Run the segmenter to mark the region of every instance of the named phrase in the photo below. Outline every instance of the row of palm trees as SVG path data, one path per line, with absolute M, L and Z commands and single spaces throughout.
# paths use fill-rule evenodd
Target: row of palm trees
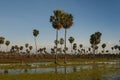
M 77 45 L 78 44 L 74 43 L 75 38 L 74 40 L 74 37 L 70 36 L 68 40 L 70 42 L 71 46 L 71 52 L 72 54 L 74 49 L 74 52 L 79 51 L 76 53 L 82 53 L 86 51 L 89 52 L 87 51 L 91 52 L 91 50 L 92 46 L 88 48 L 88 50 L 83 49 L 83 44 L 80 44 L 78 49 L 77 50 Z M 27 48 L 26 49 L 26 53 L 32 53 L 30 52 L 33 48 L 33 47 L 27 43 L 26 42 L 25 46 L 21 46 L 15 45 L 16 46 L 11 46 L 11 50 L 9 51 L 13 52 L 17 52 L 21 51 L 22 52 L 23 51 L 23 47 Z M 56 39 L 55 42 L 55 46 L 56 44 L 57 43 L 61 45 L 61 47 L 57 49 L 59 50 L 56 51 L 63 53 L 61 52 L 64 52 L 64 48 L 63 50 L 62 47 L 64 43 L 64 39 L 63 38 L 59 38 L 61 39 L 56 42 Z M 10 45 L 10 41 L 6 40 L 7 41 L 4 41 L 6 39 L 2 37 L 2 39 L 0 36 L 0 41 L 2 45 L 4 42 L 5 42 L 5 45 L 7 46 L 6 51 L 8 51 L 8 46 Z M 104 43 L 100 46 L 104 49 L 100 52 L 103 53 L 105 53 L 107 51 L 108 53 L 109 50 L 105 50 L 106 46 L 106 44 Z M 112 52 L 114 49 L 115 51 L 120 50 L 120 46 L 118 45 L 116 45 L 112 47 L 111 48 Z M 40 48 L 36 51 L 42 53 L 43 53 L 43 50 L 46 54 L 47 52 L 45 46 L 44 48 Z M 99 47 L 97 47 L 99 46 L 95 47 L 95 50 L 98 50 Z M 54 49 L 55 52 L 56 46 L 52 49 Z
M 76 56 L 82 55 L 81 56 L 85 54 L 92 54 L 93 53 L 92 50 L 92 46 L 87 49 L 89 50 L 87 50 L 83 48 L 83 44 L 79 44 L 79 49 L 76 42 L 75 44 L 74 41 L 75 40 L 74 37 L 69 37 L 68 42 L 69 40 L 70 44 L 72 44 L 71 52 L 72 50 L 71 54 L 72 53 L 75 53 L 70 55 L 69 56 L 72 56 L 73 54 L 74 58 Z M 34 48 L 27 43 L 23 46 L 22 46 L 14 45 L 16 46 L 11 46 L 11 48 L 10 52 L 15 53 L 27 53 L 26 55 L 30 56 L 29 55 L 28 53 L 32 53 L 31 52 L 31 50 Z M 59 53 L 58 54 L 60 59 L 60 55 L 62 57 L 64 56 L 60 53 L 64 52 L 65 54 L 65 50 L 64 49 L 62 50 L 62 45 L 64 44 L 64 39 L 62 38 L 61 37 L 59 41 L 58 39 L 58 43 L 61 45 L 60 49 L 59 46 L 57 50 Z M 45 46 L 44 48 L 40 48 L 36 51 L 42 55 L 39 56 L 43 56 L 44 54 L 43 54 L 44 52 L 46 56 L 49 58 L 55 54 L 48 54 L 48 51 L 47 53 Z M 110 50 L 105 50 L 106 44 L 104 43 L 100 46 L 104 49 L 100 52 L 105 54 L 110 52 L 108 51 Z M 116 45 L 115 46 L 110 48 L 116 53 L 119 53 L 117 51 L 119 50 L 120 52 L 120 46 Z M 51 53 L 55 53 L 56 47 L 52 49 L 51 48 Z M 95 51 L 98 51 L 98 47 L 99 49 L 98 45 L 95 49 Z M 5 43 L 7 47 L 9 46 L 7 46 L 9 42 L 7 40 L 6 43 Z M 27 52 L 23 52 L 23 47 L 26 51 Z M 67 57 L 68 57 L 68 55 L 67 53 Z M 1 41 L 4 42 L 6 41 Z M 43 58 L 45 58 L 44 56 Z M 74 52 L 73 51 L 74 49 Z

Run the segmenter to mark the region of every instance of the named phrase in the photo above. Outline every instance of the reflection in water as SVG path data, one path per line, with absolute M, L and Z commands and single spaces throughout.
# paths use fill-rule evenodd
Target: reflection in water
M 58 74 L 57 65 L 55 67 L 55 74 Z
M 67 74 L 66 66 L 64 66 L 64 74 Z
M 76 72 L 77 70 L 76 66 L 73 66 L 73 72 Z
M 98 63 L 100 64 L 93 62 L 91 62 L 93 63 L 88 65 L 84 64 L 86 65 L 74 66 L 60 66 L 56 65 L 55 67 L 51 68 L 40 68 L 26 69 L 9 69 L 5 70 L 7 69 L 3 70 L 5 69 L 0 69 L 0 73 L 2 73 L 7 74 L 5 73 L 13 74 L 17 74 L 28 73 L 32 74 L 39 73 L 37 74 L 46 73 L 54 73 L 59 74 L 57 73 L 64 74 L 65 74 L 73 72 L 80 71 L 84 69 L 96 69 L 100 66 L 104 66 L 102 67 L 106 66 L 104 67 L 108 66 L 107 67 L 120 69 L 120 64 L 119 66 L 120 62 L 119 63 L 117 62 L 118 63 L 115 62 L 111 64 L 112 63 L 108 64 L 106 61 L 107 64 L 103 63 L 105 64 Z M 39 63 L 34 63 L 35 65 Z M 42 64 L 44 64 L 43 62 Z
M 6 70 L 8 69 L 4 70 L 4 74 L 8 74 L 8 70 Z
M 24 69 L 24 72 L 27 73 L 28 71 L 28 69 Z

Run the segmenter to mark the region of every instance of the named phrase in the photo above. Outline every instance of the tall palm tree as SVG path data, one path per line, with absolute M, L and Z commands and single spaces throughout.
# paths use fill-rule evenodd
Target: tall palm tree
M 71 45 L 71 54 L 72 52 L 73 48 L 72 50 L 72 45 L 75 39 L 73 38 L 75 37 L 70 36 L 69 39 L 68 39 Z
M 90 36 L 90 42 L 91 46 L 93 49 L 93 53 L 95 56 L 95 50 L 96 46 L 100 43 L 101 39 L 101 37 L 102 33 L 98 32 L 96 32 Z
M 105 51 L 106 44 L 104 42 L 101 47 L 103 48 L 103 54 Z
M 37 55 L 37 45 L 36 38 L 39 34 L 39 30 L 35 29 L 33 31 L 34 41 L 35 41 L 36 53 Z
M 56 41 L 58 41 L 58 32 L 62 27 L 62 22 L 61 24 L 63 11 L 61 10 L 55 10 L 53 11 L 54 15 L 52 16 L 50 16 L 50 22 L 51 22 L 54 29 L 56 29 Z M 55 65 L 57 62 L 57 52 L 58 44 L 57 42 L 56 47 L 55 60 Z
M 10 41 L 6 40 L 5 44 L 6 44 L 7 47 L 6 52 L 8 49 L 9 44 L 10 46 Z
M 61 38 L 60 39 L 61 50 L 62 52 L 62 45 L 64 44 L 64 40 L 65 39 Z
M 65 29 L 65 49 L 66 47 L 66 41 L 67 29 L 69 29 L 73 24 L 73 18 L 72 14 L 66 13 L 64 13 L 63 16 L 62 24 L 64 29 Z M 66 65 L 66 50 L 65 52 L 64 62 Z
M 4 44 L 5 37 L 4 39 L 4 37 L 0 37 L 0 47 L 1 49 L 1 45 Z

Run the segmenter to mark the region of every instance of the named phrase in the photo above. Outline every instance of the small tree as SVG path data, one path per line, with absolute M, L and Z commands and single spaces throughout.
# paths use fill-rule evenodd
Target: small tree
M 77 51 L 76 53 L 77 48 L 77 44 L 75 42 L 73 45 L 73 51 L 74 49 L 76 55 Z
M 80 49 L 81 54 L 82 52 L 83 45 L 81 44 L 79 45 Z
M 5 37 L 4 39 L 4 37 L 0 37 L 0 47 L 1 49 L 1 45 L 4 44 Z
M 61 51 L 62 53 L 62 45 L 64 44 L 64 40 L 65 39 L 61 38 L 60 39 Z
M 73 38 L 75 37 L 70 36 L 69 39 L 68 39 L 71 45 L 71 54 L 73 49 L 72 45 L 75 39 Z
M 20 46 L 20 50 L 22 53 L 23 47 L 23 46 Z
M 34 47 L 30 46 L 29 47 L 30 53 L 31 51 L 33 48 Z
M 102 45 L 103 51 L 104 54 L 105 50 L 106 44 L 104 42 Z
M 90 36 L 90 42 L 91 46 L 93 49 L 93 53 L 95 56 L 95 51 L 96 47 L 100 42 L 101 41 L 101 37 L 102 33 L 98 32 L 96 32 Z
M 7 47 L 6 51 L 8 51 L 8 46 L 10 45 L 10 41 L 9 42 L 7 39 L 5 43 Z

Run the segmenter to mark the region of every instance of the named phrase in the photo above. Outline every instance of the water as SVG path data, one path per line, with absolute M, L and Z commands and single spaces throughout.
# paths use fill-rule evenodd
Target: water
M 36 74 L 47 73 L 54 73 L 61 74 L 65 74 L 73 72 L 75 72 L 85 69 L 93 69 L 99 66 L 106 66 L 112 69 L 113 68 L 120 69 L 120 62 L 118 61 L 113 61 L 109 62 L 95 62 L 93 65 L 93 62 L 76 62 L 72 63 L 74 62 L 70 62 L 67 64 L 83 64 L 80 66 L 59 66 L 48 68 L 39 68 L 25 69 L 6 69 L 8 70 L 4 69 L 0 69 L 0 74 L 21 74 L 25 73 L 34 74 L 38 73 Z M 120 80 L 120 72 L 115 72 L 117 73 L 112 73 L 103 75 L 103 80 Z M 34 63 L 28 63 L 20 64 L 22 63 L 12 64 L 0 64 L 1 65 L 5 65 L 3 66 L 8 65 L 6 66 L 11 65 L 29 65 L 33 67 L 39 65 L 44 65 L 55 64 L 52 62 L 38 62 Z
M 83 69 L 92 68 L 92 66 L 87 65 L 85 66 L 66 66 L 68 67 L 62 66 L 57 66 L 54 68 L 40 68 L 26 69 L 7 69 L 8 73 L 11 74 L 18 74 L 27 73 L 31 74 L 40 73 L 56 73 L 56 69 L 57 71 L 57 73 L 64 74 L 65 73 L 69 73 L 79 70 Z M 0 73 L 4 74 L 6 70 L 4 69 L 0 69 Z M 66 72 L 65 70 L 66 68 Z
M 120 72 L 116 72 L 114 73 L 110 73 L 103 76 L 104 80 L 120 80 Z

